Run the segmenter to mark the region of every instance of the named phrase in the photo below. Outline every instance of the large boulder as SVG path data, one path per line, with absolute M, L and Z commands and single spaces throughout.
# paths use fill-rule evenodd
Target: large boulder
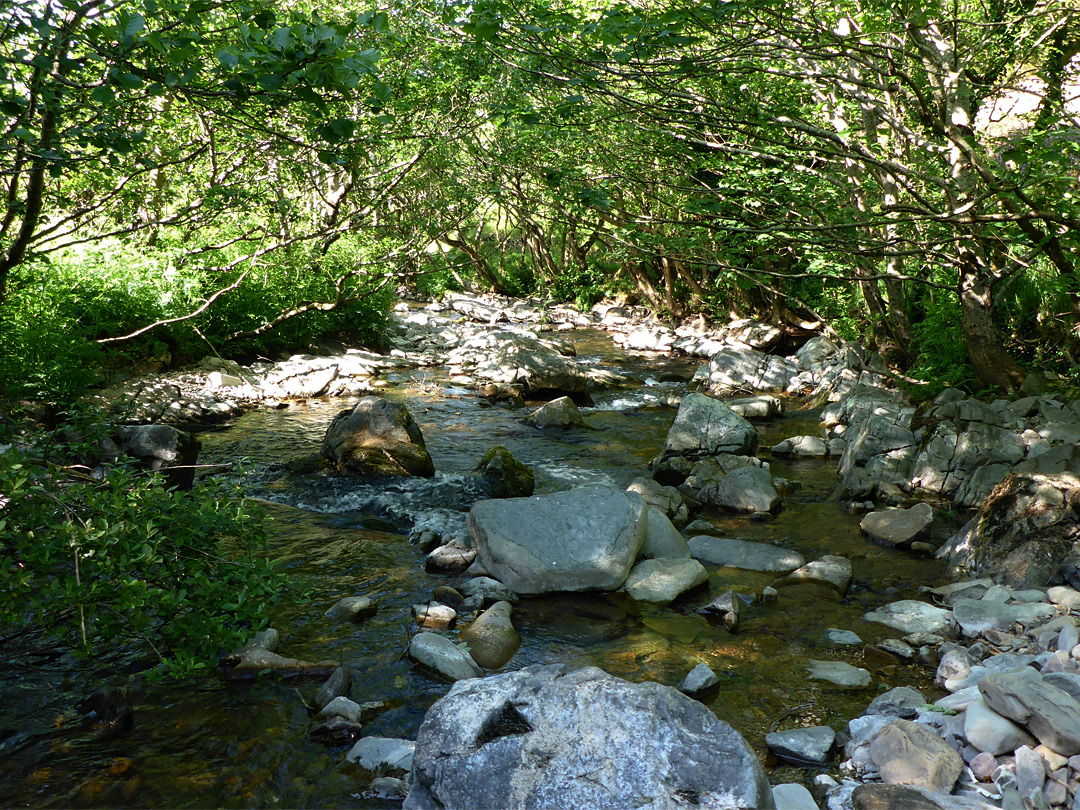
M 798 372 L 798 364 L 786 358 L 766 354 L 745 346 L 729 346 L 720 350 L 709 359 L 708 363 L 699 369 L 694 376 L 695 381 L 703 383 L 711 394 L 752 391 L 783 391 Z
M 1072 566 L 1063 565 L 1080 540 L 1080 477 L 1070 473 L 1051 475 L 1021 473 L 1009 476 L 995 488 L 983 504 L 977 516 L 943 546 L 938 555 L 947 559 L 954 574 L 990 577 L 1002 584 L 1019 589 L 1046 587 L 1059 568 L 1074 586 L 1080 584 L 1080 577 Z
M 594 486 L 534 497 L 482 501 L 472 506 L 466 523 L 476 545 L 479 564 L 490 574 L 518 594 L 535 594 L 558 591 L 615 590 L 623 584 L 644 541 L 647 529 L 647 511 L 643 499 L 635 493 Z
M 770 787 L 756 755 L 740 735 L 698 702 L 672 688 L 651 682 L 632 684 L 591 667 L 571 672 L 558 665 L 534 667 L 457 684 L 428 711 L 418 733 L 406 810 L 474 810 L 478 808 L 528 808 L 618 810 L 625 808 L 668 808 L 690 804 L 703 808 L 774 808 Z
M 568 395 L 579 401 L 587 402 L 588 374 L 571 359 L 560 353 L 557 347 L 548 342 L 517 335 L 500 344 L 494 354 L 492 379 L 497 382 L 518 383 L 524 385 L 533 398 L 553 398 L 563 395 Z
M 369 476 L 407 476 L 430 477 L 434 475 L 433 461 L 427 451 L 421 430 L 406 407 L 400 403 L 377 397 L 364 397 L 354 408 L 341 411 L 334 419 L 327 431 L 323 443 L 323 455 L 332 461 L 340 471 Z
M 758 442 L 757 430 L 747 421 L 718 400 L 698 393 L 690 393 L 683 399 L 666 439 L 662 458 L 677 456 L 696 458 L 725 454 L 752 456 L 756 453 Z

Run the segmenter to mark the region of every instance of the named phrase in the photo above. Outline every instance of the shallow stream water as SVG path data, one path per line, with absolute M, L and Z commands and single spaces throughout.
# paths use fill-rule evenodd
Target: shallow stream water
M 403 656 L 412 628 L 410 606 L 428 601 L 434 588 L 461 578 L 425 573 L 422 554 L 406 540 L 411 525 L 459 529 L 471 500 L 463 480 L 487 449 L 500 443 L 535 471 L 538 495 L 592 482 L 625 488 L 660 450 L 676 410 L 660 403 L 685 392 L 696 361 L 622 353 L 602 332 L 572 332 L 581 364 L 618 370 L 635 380 L 633 386 L 596 395 L 596 407 L 583 411 L 591 430 L 539 431 L 520 423 L 526 412 L 495 406 L 452 384 L 441 369 L 400 372 L 384 393 L 406 403 L 421 427 L 438 473 L 435 478 L 384 485 L 287 473 L 285 464 L 316 454 L 329 421 L 354 400 L 314 400 L 282 410 L 253 410 L 222 431 L 203 434 L 203 462 L 246 461 L 252 493 L 265 500 L 272 520 L 273 554 L 288 571 L 293 591 L 305 597 L 281 604 L 274 622 L 282 637 L 281 654 L 302 659 L 340 661 L 359 673 L 350 695 L 356 701 L 382 704 L 364 734 L 414 739 L 425 710 L 450 687 L 414 668 Z M 666 608 L 635 603 L 623 595 L 554 595 L 522 600 L 513 613 L 524 644 L 506 668 L 556 662 L 598 666 L 619 677 L 676 685 L 701 660 L 721 676 L 721 690 L 706 701 L 716 714 L 739 730 L 760 753 L 774 783 L 805 779 L 806 772 L 766 760 L 763 736 L 774 729 L 824 724 L 840 730 L 880 691 L 908 682 L 925 688 L 929 671 L 914 665 L 865 661 L 861 647 L 831 647 L 822 638 L 827 627 L 855 630 L 868 644 L 896 634 L 861 618 L 864 612 L 942 581 L 939 563 L 871 544 L 858 531 L 859 518 L 827 499 L 836 482 L 835 460 L 770 460 L 773 474 L 802 484 L 778 515 L 765 521 L 706 512 L 718 534 L 778 543 L 811 559 L 830 553 L 852 558 L 854 585 L 842 601 L 808 588 L 782 589 L 775 603 L 749 605 L 737 635 L 715 627 L 694 610 L 729 588 L 757 594 L 774 576 L 730 569 L 712 570 L 708 589 Z M 394 805 L 362 797 L 367 782 L 341 764 L 348 746 L 329 747 L 309 741 L 306 705 L 321 681 L 267 678 L 237 683 L 208 677 L 201 684 L 136 688 L 135 726 L 128 734 L 104 740 L 70 722 L 81 685 L 70 679 L 63 659 L 12 669 L 0 678 L 0 805 L 107 807 L 372 807 Z M 872 669 L 872 688 L 850 691 L 807 680 L 807 659 L 837 659 Z M 763 449 L 791 435 L 818 433 L 817 415 L 792 404 L 788 416 L 758 425 Z M 380 606 L 377 616 L 357 625 L 332 623 L 322 613 L 342 596 L 366 594 Z M 120 671 L 102 674 L 104 682 L 125 683 Z

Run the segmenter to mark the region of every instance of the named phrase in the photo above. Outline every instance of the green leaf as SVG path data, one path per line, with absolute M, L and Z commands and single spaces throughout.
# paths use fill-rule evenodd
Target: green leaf
M 134 36 L 145 29 L 145 18 L 140 14 L 133 14 L 124 27 L 124 37 L 127 38 Z
M 226 69 L 231 70 L 237 68 L 239 61 L 239 56 L 235 48 L 230 47 L 217 50 L 215 56 L 220 65 Z M 168 83 L 168 76 L 165 81 Z
M 114 102 L 116 98 L 113 89 L 108 86 L 100 86 L 91 91 L 91 98 L 96 102 L 100 104 L 110 104 Z
M 271 46 L 280 51 L 286 50 L 292 42 L 293 36 L 292 28 L 285 26 L 276 29 L 270 38 Z

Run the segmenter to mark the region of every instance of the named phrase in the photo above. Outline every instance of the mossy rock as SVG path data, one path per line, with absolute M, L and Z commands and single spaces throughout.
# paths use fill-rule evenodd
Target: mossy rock
M 435 473 L 433 463 L 427 451 L 421 430 L 406 407 L 395 401 L 370 396 L 364 398 L 352 409 L 344 410 L 337 415 L 328 429 L 323 444 L 323 455 L 331 461 L 339 471 L 372 477 L 381 476 L 403 476 L 432 477 Z
M 504 446 L 496 445 L 486 452 L 474 469 L 473 474 L 482 490 L 493 498 L 527 497 L 532 495 L 534 490 L 534 476 L 531 469 L 519 461 Z

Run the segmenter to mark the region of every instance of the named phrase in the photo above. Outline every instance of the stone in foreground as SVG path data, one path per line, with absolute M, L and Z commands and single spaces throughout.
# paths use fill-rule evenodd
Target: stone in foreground
M 691 393 L 684 397 L 666 440 L 663 457 L 682 456 L 698 458 L 720 454 L 755 455 L 758 444 L 757 430 L 752 425 L 721 402 L 699 393 Z
M 656 559 L 639 562 L 631 571 L 625 583 L 626 592 L 635 600 L 659 604 L 669 604 L 685 593 L 707 582 L 709 574 L 701 563 L 692 559 Z
M 871 742 L 869 751 L 871 760 L 877 768 L 882 779 L 887 784 L 901 784 L 947 793 L 951 791 L 963 768 L 964 762 L 960 755 L 932 730 L 908 720 L 896 719 L 880 730 Z
M 418 734 L 406 810 L 474 810 L 478 808 L 528 808 L 618 810 L 629 807 L 658 809 L 692 804 L 701 808 L 773 808 L 771 789 L 757 757 L 741 736 L 702 705 L 672 688 L 653 683 L 632 684 L 591 667 L 571 672 L 562 666 L 539 666 L 457 684 L 427 712 Z
M 468 526 L 477 546 L 477 559 L 485 571 L 518 594 L 529 595 L 561 591 L 616 590 L 623 584 L 644 541 L 647 528 L 645 503 L 638 494 L 600 487 L 583 487 L 574 490 L 526 498 L 481 501 L 473 506 L 468 516 Z

